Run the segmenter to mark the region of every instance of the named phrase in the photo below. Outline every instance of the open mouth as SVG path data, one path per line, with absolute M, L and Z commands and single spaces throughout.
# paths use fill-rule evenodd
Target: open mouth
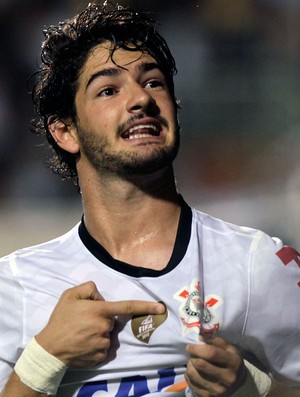
M 130 139 L 128 140 L 135 139 L 151 137 L 159 136 L 160 134 L 161 128 L 154 124 L 139 124 L 130 128 L 124 132 L 121 136 L 124 139 Z

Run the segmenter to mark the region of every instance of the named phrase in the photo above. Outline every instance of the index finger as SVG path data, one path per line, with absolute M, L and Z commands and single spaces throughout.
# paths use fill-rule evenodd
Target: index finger
M 165 305 L 159 302 L 155 302 L 138 300 L 129 300 L 127 301 L 105 302 L 104 308 L 101 312 L 105 315 L 113 317 L 113 316 L 126 315 L 138 315 L 159 314 L 163 314 L 166 310 Z

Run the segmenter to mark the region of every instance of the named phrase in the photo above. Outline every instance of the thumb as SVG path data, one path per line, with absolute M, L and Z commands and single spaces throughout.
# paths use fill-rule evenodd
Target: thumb
M 96 286 L 95 285 L 95 289 L 92 292 L 90 296 L 91 301 L 92 300 L 99 301 L 105 301 L 105 300 L 98 290 Z

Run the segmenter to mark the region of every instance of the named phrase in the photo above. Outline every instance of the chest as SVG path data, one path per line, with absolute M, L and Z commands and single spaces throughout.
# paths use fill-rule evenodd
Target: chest
M 215 270 L 207 272 L 202 280 L 203 268 L 203 260 L 198 252 L 188 253 L 184 259 L 169 273 L 156 277 L 143 277 L 137 278 L 122 274 L 103 265 L 81 261 L 74 268 L 71 275 L 61 275 L 57 282 L 49 282 L 49 274 L 40 277 L 41 282 L 39 288 L 27 294 L 26 306 L 27 320 L 26 332 L 28 339 L 39 331 L 46 323 L 62 292 L 66 289 L 92 279 L 106 301 L 132 300 L 162 301 L 166 307 L 166 314 L 157 316 L 122 317 L 116 318 L 116 325 L 111 335 L 111 347 L 107 360 L 96 368 L 81 370 L 72 369 L 67 372 L 57 397 L 73 396 L 92 397 L 105 392 L 111 397 L 147 395 L 162 393 L 167 390 L 175 396 L 184 395 L 184 373 L 188 358 L 186 351 L 186 343 L 199 343 L 201 292 L 203 285 L 206 293 L 205 304 L 205 321 L 202 325 L 210 334 L 219 331 L 240 333 L 245 301 L 239 288 L 239 298 L 235 295 L 234 300 L 240 303 L 234 306 L 230 290 L 225 287 L 221 275 Z M 237 287 L 244 283 L 236 278 Z M 226 308 L 231 306 L 232 310 Z

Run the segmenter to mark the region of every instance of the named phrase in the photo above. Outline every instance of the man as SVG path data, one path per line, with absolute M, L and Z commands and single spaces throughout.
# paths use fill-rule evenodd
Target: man
M 172 164 L 179 147 L 179 128 L 173 82 L 175 63 L 163 38 L 157 33 L 154 22 L 147 16 L 119 7 L 90 5 L 83 13 L 47 31 L 42 53 L 42 64 L 34 91 L 34 99 L 39 118 L 36 129 L 45 134 L 55 153 L 51 166 L 60 176 L 73 179 L 81 190 L 84 213 L 81 223 L 65 235 L 47 243 L 18 251 L 2 259 L 0 269 L 1 312 L 0 333 L 0 373 L 1 397 L 72 396 L 201 396 L 297 396 L 300 390 L 299 341 L 299 258 L 294 250 L 258 231 L 231 225 L 191 209 L 176 191 Z

